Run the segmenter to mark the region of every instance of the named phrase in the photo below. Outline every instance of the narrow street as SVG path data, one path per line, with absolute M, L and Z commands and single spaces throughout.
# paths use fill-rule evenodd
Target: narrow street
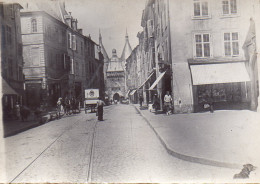
M 86 115 L 83 111 L 81 114 L 62 118 L 62 119 L 50 122 L 44 125 L 5 139 L 6 171 L 6 182 L 12 182 L 16 183 L 25 182 L 121 182 L 151 182 L 214 181 L 231 180 L 233 176 L 237 171 L 235 170 L 202 165 L 184 161 L 176 158 L 167 153 L 165 149 L 145 120 L 131 105 L 119 104 L 105 107 L 104 121 L 97 121 L 94 113 Z

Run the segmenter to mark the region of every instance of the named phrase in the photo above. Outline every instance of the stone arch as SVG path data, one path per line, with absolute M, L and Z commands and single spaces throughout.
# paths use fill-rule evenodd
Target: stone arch
M 117 93 L 116 92 L 113 96 L 113 100 L 117 100 L 119 103 L 120 99 L 120 95 Z

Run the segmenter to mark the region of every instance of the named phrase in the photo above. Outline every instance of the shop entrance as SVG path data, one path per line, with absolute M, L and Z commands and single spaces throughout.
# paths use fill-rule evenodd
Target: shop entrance
M 248 109 L 248 104 L 249 100 L 245 83 L 243 82 L 239 82 L 237 83 L 228 83 L 214 84 L 202 85 L 198 85 L 196 90 L 197 94 L 196 98 L 197 100 L 197 106 L 196 111 L 204 111 L 206 110 L 204 105 L 207 104 L 213 103 L 214 109 L 215 110 L 223 110 L 240 109 L 238 110 L 244 109 Z M 196 103 L 194 103 L 195 105 L 196 107 Z

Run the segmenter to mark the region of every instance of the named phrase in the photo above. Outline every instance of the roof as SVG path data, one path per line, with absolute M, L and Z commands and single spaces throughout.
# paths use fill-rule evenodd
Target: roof
M 123 63 L 121 59 L 117 57 L 117 55 L 115 49 L 113 50 L 113 54 L 108 65 L 107 72 L 119 72 L 124 71 Z
M 127 33 L 126 31 L 125 42 L 125 44 L 122 52 L 121 57 L 122 60 L 126 60 L 131 54 L 132 53 L 132 49 L 130 45 Z
M 62 22 L 66 24 L 66 22 L 64 19 L 64 15 L 68 15 L 67 10 L 66 12 L 64 2 L 62 2 L 58 0 L 53 0 L 51 1 L 24 1 L 22 2 L 24 9 L 20 11 L 23 12 L 30 12 L 39 11 L 43 11 L 50 15 L 56 19 L 61 21 Z

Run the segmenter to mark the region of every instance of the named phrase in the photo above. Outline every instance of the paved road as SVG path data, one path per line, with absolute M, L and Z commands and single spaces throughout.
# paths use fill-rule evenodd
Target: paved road
M 175 158 L 168 154 L 152 130 L 132 105 L 123 105 L 117 104 L 105 108 L 104 121 L 97 122 L 95 114 L 86 114 L 82 113 L 78 115 L 63 118 L 14 136 L 5 139 L 5 150 L 2 154 L 6 154 L 6 180 L 1 180 L 0 182 L 61 182 L 203 182 L 214 181 L 212 182 L 232 181 L 232 176 L 239 171 L 230 169 L 207 166 L 188 162 Z

